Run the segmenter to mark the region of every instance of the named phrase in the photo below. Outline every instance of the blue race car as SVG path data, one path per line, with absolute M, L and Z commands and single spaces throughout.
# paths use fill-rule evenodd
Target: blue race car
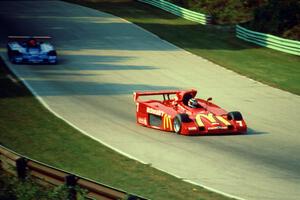
M 56 51 L 53 46 L 49 43 L 41 41 L 44 39 L 50 39 L 50 37 L 48 36 L 9 36 L 7 37 L 11 40 L 7 45 L 7 51 L 8 57 L 11 62 L 16 64 L 23 63 L 35 63 L 56 64 L 57 62 L 57 55 Z

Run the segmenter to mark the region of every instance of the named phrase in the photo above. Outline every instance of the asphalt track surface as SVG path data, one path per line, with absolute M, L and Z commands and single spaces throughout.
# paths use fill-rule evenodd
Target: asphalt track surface
M 295 200 L 300 198 L 300 116 L 300 100 L 299 96 L 270 87 L 236 74 L 176 47 L 134 25 L 114 16 L 83 7 L 62 2 L 48 1 L 0 1 L 0 12 L 2 56 L 8 61 L 4 52 L 7 35 L 51 35 L 59 54 L 59 65 L 9 65 L 16 73 L 52 111 L 91 136 L 114 148 L 143 162 L 182 178 L 240 198 L 252 200 L 256 199 L 286 199 Z M 202 98 L 213 97 L 213 101 L 228 110 L 238 110 L 242 112 L 250 128 L 248 135 L 188 137 L 141 127 L 135 124 L 135 105 L 132 99 L 132 92 L 138 90 L 180 89 L 178 88 L 196 88 L 199 92 L 198 96 Z

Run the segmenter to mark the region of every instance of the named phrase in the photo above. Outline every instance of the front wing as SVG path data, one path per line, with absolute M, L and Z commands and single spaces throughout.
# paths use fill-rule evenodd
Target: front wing
M 57 61 L 57 56 L 51 56 L 43 54 L 33 55 L 23 55 L 25 54 L 17 56 L 13 56 L 9 59 L 14 63 L 46 63 L 55 64 Z

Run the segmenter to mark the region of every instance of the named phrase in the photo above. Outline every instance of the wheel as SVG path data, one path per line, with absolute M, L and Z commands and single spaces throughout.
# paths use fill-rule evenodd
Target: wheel
M 175 116 L 173 123 L 173 128 L 175 133 L 180 134 L 181 132 L 182 127 L 182 123 L 187 122 L 191 121 L 190 120 L 189 116 L 186 114 L 179 114 Z
M 14 64 L 16 64 L 16 62 L 13 56 L 11 55 L 8 56 L 10 62 Z
M 174 128 L 175 133 L 180 134 L 181 128 L 181 122 L 180 117 L 176 116 L 174 119 L 173 126 L 173 130 Z
M 237 111 L 232 111 L 234 112 L 229 112 L 227 115 L 228 120 L 235 120 L 239 121 L 243 120 L 242 114 L 241 113 Z
M 8 47 L 7 51 L 7 55 L 10 61 L 12 61 L 12 52 L 10 48 Z
M 55 50 L 51 50 L 46 54 L 49 56 L 57 56 L 57 52 Z
M 20 52 L 15 50 L 13 50 L 10 48 L 8 48 L 7 53 L 9 59 L 11 63 L 16 64 L 17 63 L 15 59 L 15 56 L 20 55 Z

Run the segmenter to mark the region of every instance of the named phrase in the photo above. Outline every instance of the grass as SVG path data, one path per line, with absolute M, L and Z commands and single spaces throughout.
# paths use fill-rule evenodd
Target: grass
M 161 10 L 145 4 L 129 0 L 88 0 L 84 1 L 80 0 L 66 0 L 66 1 L 75 3 L 90 7 L 118 16 L 136 24 L 166 40 L 192 53 L 203 57 L 217 64 L 253 79 L 274 87 L 282 89 L 298 95 L 300 94 L 300 57 L 261 47 L 243 41 L 235 37 L 235 32 L 233 27 L 227 26 L 204 26 L 177 17 Z
M 22 83 L 12 81 L 7 76 L 10 72 L 4 65 L 3 61 L 0 58 L 0 140 L 3 145 L 15 151 L 32 158 L 51 165 L 103 183 L 126 191 L 130 193 L 137 194 L 152 199 L 159 200 L 182 199 L 189 200 L 201 199 L 212 200 L 223 200 L 230 199 L 221 195 L 213 193 L 202 188 L 185 182 L 151 167 L 125 157 L 102 145 L 77 131 L 50 113 L 35 99 Z

